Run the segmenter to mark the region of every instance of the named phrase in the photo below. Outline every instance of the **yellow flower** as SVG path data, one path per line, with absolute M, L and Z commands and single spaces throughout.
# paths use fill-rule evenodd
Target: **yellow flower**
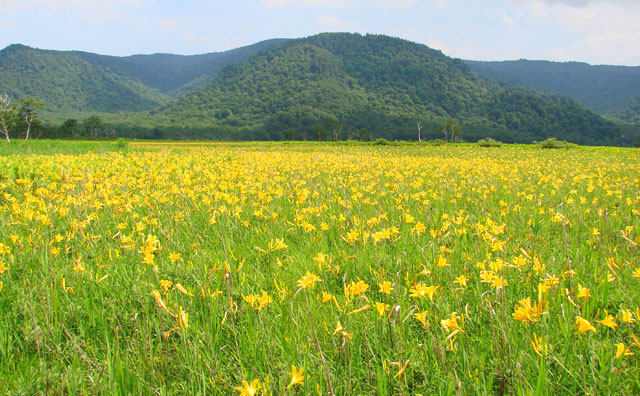
M 7 245 L 3 243 L 0 243 L 0 256 L 4 257 L 6 253 L 7 254 L 10 254 L 11 252 L 11 248 Z
M 370 286 L 361 280 L 357 281 L 359 282 L 351 282 L 350 284 L 346 285 L 345 286 L 345 296 L 348 298 L 362 294 L 368 291 L 369 287 Z
M 193 296 L 193 294 L 191 293 L 180 284 L 178 283 L 174 285 L 176 290 L 177 290 L 183 294 L 190 296 Z
M 366 305 L 362 307 L 352 311 L 346 314 L 347 316 L 359 313 L 364 311 L 370 308 L 371 306 L 368 304 L 366 304 Z
M 379 292 L 385 294 L 390 295 L 391 293 L 394 289 L 392 285 L 392 282 L 388 281 L 383 281 L 379 283 L 378 284 L 379 288 Z
M 1 260 L 0 263 L 0 274 L 1 274 L 7 270 L 9 269 L 9 268 L 5 266 L 5 265 Z
M 538 337 L 535 333 L 534 335 L 534 339 L 530 342 L 536 354 L 540 355 L 541 356 L 547 351 L 548 347 L 546 340 L 545 341 L 542 337 Z
M 542 314 L 544 310 L 542 301 L 532 305 L 530 298 L 526 298 L 519 301 L 518 305 L 512 314 L 513 318 L 519 321 L 524 322 L 537 322 Z
M 623 343 L 619 343 L 615 345 L 616 347 L 616 353 L 614 357 L 614 359 L 618 359 L 624 356 L 630 356 L 635 355 L 631 352 L 630 351 L 628 347 L 627 349 Z
M 238 391 L 238 393 L 239 391 L 241 396 L 254 396 L 260 388 L 260 384 L 258 379 L 254 379 L 249 385 L 244 379 L 242 382 L 243 386 L 241 387 L 235 387 L 234 389 Z
M 504 251 L 504 246 L 506 242 L 507 241 L 502 241 L 495 239 L 492 243 L 492 251 L 500 251 L 500 252 Z
M 180 328 L 184 331 L 188 329 L 189 328 L 188 319 L 188 314 L 183 310 L 182 306 L 180 306 L 178 312 L 178 323 Z
M 630 323 L 630 324 L 635 322 L 635 319 L 632 312 L 628 310 L 621 310 L 621 315 L 620 320 L 626 323 Z
M 307 271 L 305 276 L 302 277 L 297 283 L 299 287 L 304 288 L 314 288 L 315 284 L 320 278 L 316 275 L 308 271 Z
M 456 277 L 454 281 L 454 283 L 456 283 L 465 288 L 467 287 L 467 281 L 471 278 L 464 275 L 459 275 L 461 276 Z
M 481 271 L 480 274 L 480 278 L 482 283 L 492 283 L 494 276 L 492 271 Z
M 501 277 L 496 276 L 492 278 L 491 285 L 497 289 L 501 288 L 507 285 L 507 280 Z
M 378 313 L 381 318 L 384 314 L 390 307 L 389 305 L 384 303 L 378 302 L 377 301 L 375 306 Z
M 169 258 L 172 263 L 173 263 L 181 259 L 182 257 L 180 253 L 176 253 L 172 252 L 170 253 L 169 254 Z
M 165 293 L 173 286 L 173 283 L 171 281 L 165 280 L 160 280 L 159 282 L 161 287 Z
M 414 316 L 416 319 L 426 327 L 430 327 L 430 325 L 428 321 L 426 319 L 427 311 L 426 311 L 419 313 L 415 313 Z
M 416 233 L 419 235 L 424 232 L 425 232 L 426 228 L 424 224 L 418 221 L 414 226 L 411 231 L 410 234 Z
M 345 327 L 344 329 L 340 322 L 338 322 L 336 328 L 333 333 L 333 335 L 339 334 L 340 335 L 348 339 L 351 338 L 352 335 L 346 332 L 346 331 Z
M 580 284 L 578 284 L 578 292 L 577 297 L 586 299 L 590 298 L 591 294 L 590 293 L 590 289 L 584 287 Z
M 439 267 L 450 266 L 447 259 L 441 255 L 439 255 L 437 260 L 436 267 Z
M 157 290 L 153 289 L 152 294 L 157 305 L 164 311 L 168 314 L 171 314 L 162 298 Z
M 464 332 L 458 323 L 458 319 L 462 319 L 462 315 L 458 316 L 457 312 L 453 312 L 455 313 L 452 313 L 450 318 L 448 319 L 441 320 L 441 324 L 445 329 L 447 331 L 458 330 Z
M 326 303 L 332 301 L 334 298 L 335 297 L 331 294 L 324 291 L 322 291 L 322 298 L 321 302 L 324 303 Z
M 525 257 L 521 255 L 514 259 L 514 263 L 517 267 L 521 267 L 525 265 L 526 265 L 527 261 Z
M 609 315 L 605 310 L 605 319 L 597 322 L 599 323 L 614 330 L 616 329 L 617 325 L 614 320 L 613 316 Z
M 258 311 L 260 311 L 267 305 L 272 303 L 273 299 L 264 291 L 262 291 L 262 295 L 257 299 L 258 306 L 257 307 Z
M 588 321 L 583 318 L 578 316 L 576 319 L 575 323 L 578 327 L 578 332 L 580 333 L 584 333 L 588 331 L 590 331 L 597 332 L 597 331 L 593 325 Z
M 288 246 L 284 243 L 283 239 L 276 238 L 275 241 L 271 238 L 268 249 L 271 252 L 287 248 Z
M 438 291 L 439 286 L 427 286 L 422 283 L 417 283 L 414 287 L 410 289 L 410 297 L 420 298 L 428 296 L 431 301 L 433 301 L 433 295 Z
M 302 368 L 298 370 L 296 369 L 295 365 L 291 365 L 291 370 L 290 377 L 291 375 L 291 380 L 287 387 L 287 389 L 295 385 L 300 384 L 304 384 L 304 380 L 305 378 L 303 375 L 304 369 Z

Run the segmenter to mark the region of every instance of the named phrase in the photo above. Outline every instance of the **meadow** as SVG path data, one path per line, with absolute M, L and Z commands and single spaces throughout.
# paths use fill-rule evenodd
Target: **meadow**
M 313 144 L 211 144 L 131 143 L 127 146 L 105 142 L 11 147 L 0 146 L 0 393 L 15 395 L 470 395 L 640 394 L 640 155 L 633 149 L 577 147 L 565 150 L 545 150 L 532 146 L 478 147 L 474 145 L 423 146 L 419 145 L 381 146 Z

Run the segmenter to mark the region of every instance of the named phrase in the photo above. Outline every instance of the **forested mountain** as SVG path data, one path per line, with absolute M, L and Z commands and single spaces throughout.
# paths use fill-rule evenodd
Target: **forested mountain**
M 502 81 L 536 88 L 548 93 L 565 95 L 575 99 L 597 113 L 606 115 L 628 122 L 640 122 L 640 67 L 593 65 L 575 62 L 561 62 L 518 60 L 496 62 L 466 61 L 472 70 L 487 77 Z
M 73 52 L 77 55 L 93 64 L 104 66 L 120 73 L 137 79 L 146 85 L 171 95 L 179 94 L 206 84 L 212 80 L 228 65 L 244 61 L 253 55 L 270 47 L 286 41 L 286 39 L 270 39 L 251 45 L 222 52 L 186 56 L 169 54 L 136 55 L 125 57 L 106 56 L 83 52 Z
M 151 109 L 167 102 L 174 96 L 208 83 L 227 65 L 245 60 L 254 54 L 284 40 L 274 39 L 224 52 L 187 56 L 165 54 L 137 55 L 126 57 L 105 56 L 86 52 L 41 50 L 21 45 L 12 45 L 0 51 L 0 93 L 5 93 L 13 97 L 33 97 L 44 102 L 49 113 L 60 115 L 93 112 L 137 111 Z
M 423 45 L 387 36 L 328 33 L 291 41 L 270 48 L 244 62 L 229 66 L 209 86 L 191 92 L 155 112 L 153 116 L 178 126 L 188 122 L 193 125 L 244 128 L 266 134 L 265 138 L 277 139 L 290 129 L 314 139 L 319 132 L 316 127 L 330 120 L 337 121 L 344 131 L 367 129 L 376 135 L 391 138 L 416 139 L 416 121 L 424 120 L 427 137 L 440 137 L 436 127 L 445 119 L 456 118 L 463 122 L 465 137 L 472 140 L 486 136 L 493 136 L 505 141 L 533 141 L 552 136 L 588 144 L 614 144 L 620 140 L 620 131 L 616 125 L 603 119 L 570 99 L 547 96 L 528 89 L 496 83 L 473 72 L 463 61 L 450 58 Z
M 67 118 L 101 117 L 113 132 L 128 136 L 163 138 L 256 139 L 340 139 L 366 136 L 413 140 L 417 139 L 417 123 L 422 124 L 422 138 L 440 138 L 439 125 L 455 119 L 461 123 L 465 141 L 493 137 L 506 142 L 528 142 L 554 137 L 584 144 L 628 145 L 639 139 L 640 131 L 633 125 L 618 125 L 604 119 L 570 98 L 550 95 L 524 87 L 496 81 L 473 72 L 471 68 L 490 65 L 453 59 L 424 45 L 386 36 L 339 33 L 327 33 L 296 40 L 275 39 L 225 52 L 190 56 L 160 54 L 117 57 L 74 51 L 53 51 L 13 45 L 0 51 L 0 94 L 7 93 L 14 98 L 33 97 L 44 102 L 46 109 L 45 120 L 61 123 Z M 617 109 L 620 118 L 631 120 L 636 116 L 640 98 L 626 99 L 612 93 L 609 105 L 601 101 L 599 109 Z M 615 73 L 635 73 L 635 68 L 614 69 Z M 631 94 L 638 80 L 624 88 Z
M 149 109 L 169 101 L 169 97 L 158 90 L 147 86 L 138 80 L 114 70 L 85 60 L 74 52 L 67 52 L 40 50 L 20 45 L 12 45 L 0 51 L 0 92 L 15 98 L 22 97 L 33 97 L 44 102 L 48 112 L 57 113 L 98 111 L 105 112 L 113 112 L 123 109 L 135 111 Z

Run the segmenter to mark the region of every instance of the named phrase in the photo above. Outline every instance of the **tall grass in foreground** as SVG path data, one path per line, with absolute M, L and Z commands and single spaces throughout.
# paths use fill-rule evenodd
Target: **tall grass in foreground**
M 634 150 L 540 150 L 504 147 L 495 150 L 476 147 L 362 147 L 279 145 L 174 145 L 152 151 L 106 152 L 0 157 L 0 392 L 14 394 L 157 394 L 161 395 L 296 394 L 424 394 L 640 394 L 640 253 L 640 160 Z

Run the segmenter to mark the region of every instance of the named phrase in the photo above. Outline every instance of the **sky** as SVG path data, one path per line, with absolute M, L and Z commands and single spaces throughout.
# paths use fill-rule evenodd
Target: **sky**
M 223 51 L 271 38 L 299 38 L 323 32 L 351 32 L 384 34 L 425 44 L 453 57 L 477 60 L 537 59 L 635 66 L 640 65 L 640 0 L 224 0 L 0 0 L 0 48 L 16 43 L 44 49 L 79 50 L 118 56 L 155 53 L 194 54 Z

